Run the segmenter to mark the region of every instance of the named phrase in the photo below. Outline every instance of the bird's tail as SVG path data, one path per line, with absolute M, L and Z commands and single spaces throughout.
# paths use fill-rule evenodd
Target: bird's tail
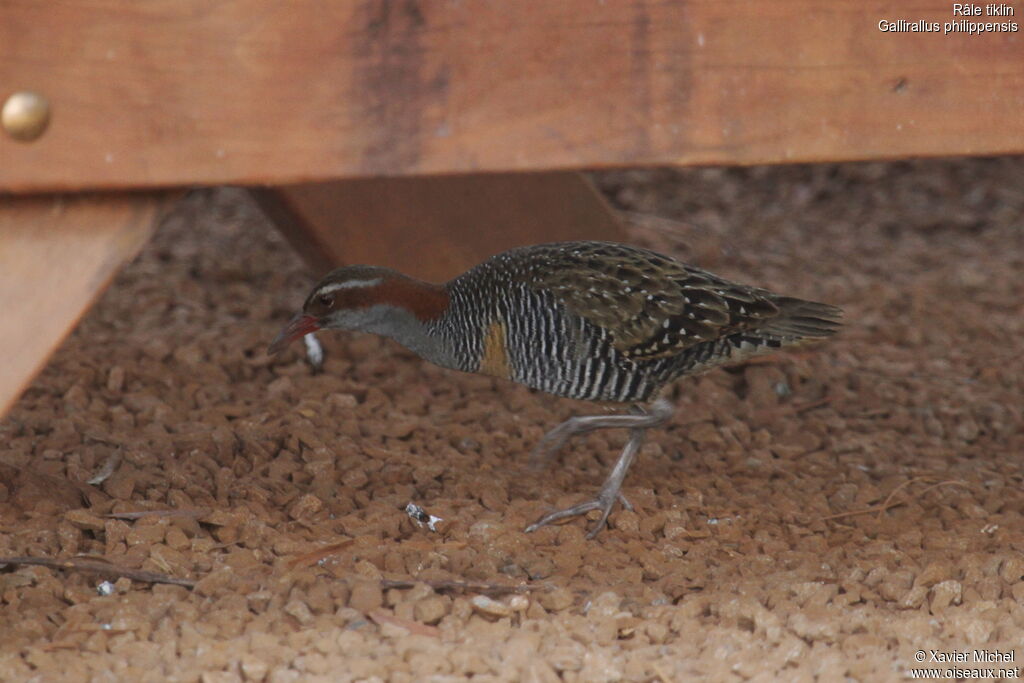
M 779 314 L 765 323 L 760 332 L 790 340 L 826 338 L 836 333 L 840 327 L 843 310 L 836 306 L 789 297 L 777 297 L 773 301 L 779 308 Z

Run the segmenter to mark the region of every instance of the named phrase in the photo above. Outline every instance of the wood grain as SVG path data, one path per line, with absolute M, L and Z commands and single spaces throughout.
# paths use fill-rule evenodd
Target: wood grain
M 8 0 L 0 5 L 0 84 L 44 93 L 53 102 L 52 126 L 40 140 L 26 145 L 0 135 L 0 189 L 18 192 L 206 183 L 271 184 L 363 176 L 576 168 L 616 165 L 739 163 L 1024 152 L 1024 40 L 1019 33 L 937 35 L 880 32 L 879 20 L 952 20 L 948 0 L 866 2 L 862 0 L 626 1 L 559 0 L 428 2 L 424 0 L 366 0 L 329 3 L 272 3 L 265 0 L 48 0 Z
M 140 193 L 129 195 L 13 198 L 0 196 L 0 299 L 3 303 L 4 322 L 0 330 L 0 414 L 4 414 L 124 263 L 133 258 L 152 233 L 160 208 L 170 199 L 166 193 Z
M 624 230 L 598 191 L 580 174 L 573 172 L 550 172 L 546 173 L 359 179 L 254 190 L 254 197 L 289 240 L 316 270 L 324 272 L 337 265 L 358 263 L 388 266 L 428 281 L 443 282 L 496 253 L 517 246 L 542 242 L 579 239 L 624 240 Z

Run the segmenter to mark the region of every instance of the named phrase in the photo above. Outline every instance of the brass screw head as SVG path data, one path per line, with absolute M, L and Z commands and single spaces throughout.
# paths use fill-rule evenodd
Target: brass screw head
M 0 113 L 0 122 L 6 133 L 16 140 L 30 142 L 40 137 L 47 128 L 50 118 L 50 106 L 48 100 L 40 94 L 28 91 L 22 91 L 14 93 L 7 98 Z

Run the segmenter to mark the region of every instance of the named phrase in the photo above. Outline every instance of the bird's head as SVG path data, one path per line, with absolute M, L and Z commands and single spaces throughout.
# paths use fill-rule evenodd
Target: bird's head
M 276 354 L 295 340 L 322 329 L 337 329 L 385 333 L 386 321 L 405 315 L 409 315 L 422 322 L 439 317 L 448 306 L 448 297 L 445 287 L 416 280 L 388 268 L 374 266 L 354 265 L 336 269 L 320 280 L 307 297 L 301 311 L 294 316 L 273 341 L 268 349 L 268 354 Z

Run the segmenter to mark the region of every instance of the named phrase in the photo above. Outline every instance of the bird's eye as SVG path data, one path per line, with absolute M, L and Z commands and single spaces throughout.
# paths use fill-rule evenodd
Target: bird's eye
M 324 293 L 326 294 L 320 294 L 317 298 L 318 303 L 326 308 L 330 308 L 334 302 L 334 294 Z

